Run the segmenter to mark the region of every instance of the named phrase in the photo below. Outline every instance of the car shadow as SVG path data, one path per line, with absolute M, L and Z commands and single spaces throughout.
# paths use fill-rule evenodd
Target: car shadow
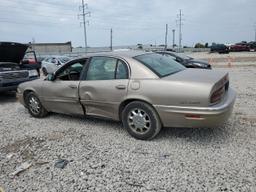
M 16 96 L 16 92 L 14 91 L 10 91 L 8 92 L 0 92 L 0 103 L 12 102 L 16 102 L 17 100 Z
M 230 138 L 230 134 L 226 126 L 224 124 L 223 126 L 212 128 L 170 128 L 164 127 L 156 138 L 156 140 L 163 140 L 168 139 L 166 140 L 177 139 L 183 139 L 184 141 L 196 143 L 204 144 L 206 145 L 213 142 L 215 143 L 224 142 L 228 141 L 228 138 Z
M 160 132 L 153 140 L 154 141 L 163 141 L 167 140 L 168 141 L 177 139 L 181 139 L 187 142 L 190 142 L 202 144 L 206 145 L 212 143 L 228 142 L 230 135 L 228 127 L 227 127 L 225 123 L 223 126 L 214 128 L 171 128 L 163 127 Z M 76 119 L 74 120 L 78 121 L 82 121 L 86 123 L 92 123 L 98 125 L 110 125 L 105 128 L 112 129 L 122 129 L 125 131 L 123 126 L 121 122 L 116 121 L 109 119 L 100 118 L 91 116 L 89 116 L 71 115 L 73 116 L 60 114 L 53 113 L 50 115 L 55 115 L 60 117 Z M 127 135 L 128 137 L 132 137 L 128 134 Z

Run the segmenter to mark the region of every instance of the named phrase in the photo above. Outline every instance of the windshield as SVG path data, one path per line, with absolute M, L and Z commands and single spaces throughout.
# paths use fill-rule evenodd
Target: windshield
M 59 59 L 61 63 L 65 63 L 71 60 L 70 58 L 66 57 L 59 57 Z
M 182 65 L 178 63 L 169 57 L 169 56 L 157 54 L 156 53 L 152 53 L 150 54 L 145 54 L 134 57 L 134 59 L 135 59 L 142 63 L 154 72 L 160 77 L 162 77 L 176 73 L 180 71 L 185 70 L 185 67 Z

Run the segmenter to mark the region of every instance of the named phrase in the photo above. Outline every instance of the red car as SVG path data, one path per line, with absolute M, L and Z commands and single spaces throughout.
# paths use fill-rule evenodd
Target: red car
M 242 43 L 238 43 L 234 45 L 231 45 L 230 47 L 230 51 L 235 52 L 246 51 L 250 51 L 250 46 L 248 44 Z

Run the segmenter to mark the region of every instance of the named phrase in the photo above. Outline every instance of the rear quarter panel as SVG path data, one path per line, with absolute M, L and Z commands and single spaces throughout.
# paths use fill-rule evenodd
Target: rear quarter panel
M 146 101 L 154 105 L 162 105 L 185 106 L 209 106 L 209 94 L 212 87 L 206 84 L 191 83 L 179 81 L 174 81 L 158 79 L 149 79 L 141 80 L 135 79 L 137 80 L 131 80 L 130 83 L 128 93 L 128 98 L 135 98 Z

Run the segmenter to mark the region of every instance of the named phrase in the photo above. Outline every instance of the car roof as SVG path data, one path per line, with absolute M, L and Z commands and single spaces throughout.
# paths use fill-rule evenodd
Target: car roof
M 144 78 L 153 79 L 157 79 L 159 78 L 156 73 L 155 73 L 146 66 L 143 64 L 133 59 L 134 57 L 147 54 L 157 54 L 153 52 L 140 51 L 136 51 L 130 50 L 128 51 L 118 51 L 108 52 L 88 53 L 81 57 L 74 58 L 71 62 L 72 64 L 75 60 L 75 62 L 85 61 L 83 60 L 96 56 L 109 57 L 113 57 L 118 59 L 122 59 L 128 62 L 129 62 L 129 66 L 133 69 L 133 72 L 131 77 L 135 79 L 141 78 L 141 74 Z
M 45 57 L 46 59 L 51 58 L 70 58 L 70 57 L 62 55 L 53 55 Z
M 156 51 L 156 53 L 165 53 L 173 56 L 180 57 L 178 53 L 177 52 L 169 51 Z
M 138 51 L 134 50 L 130 50 L 128 51 L 119 51 L 107 52 L 93 53 L 89 53 L 85 56 L 84 57 L 80 57 L 79 59 L 91 57 L 97 56 L 101 56 L 116 57 L 127 58 L 131 58 L 141 55 L 146 54 L 150 54 L 155 52 Z

